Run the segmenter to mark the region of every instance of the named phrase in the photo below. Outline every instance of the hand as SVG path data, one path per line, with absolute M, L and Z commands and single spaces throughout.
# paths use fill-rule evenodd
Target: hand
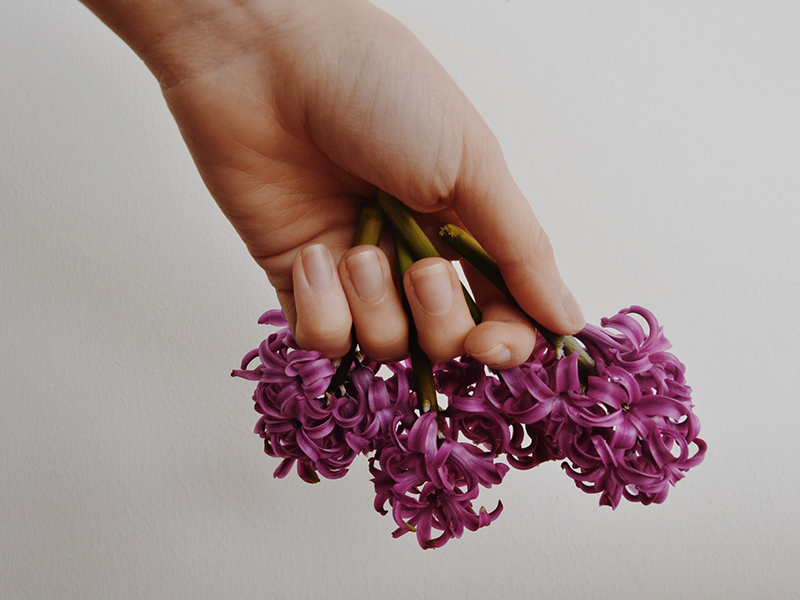
M 157 9 L 142 0 L 111 2 L 126 8 L 115 12 L 107 2 L 86 2 L 139 53 L 162 84 L 163 93 L 208 188 L 270 280 L 300 344 L 337 358 L 349 347 L 351 322 L 365 353 L 379 360 L 394 360 L 407 353 L 407 327 L 386 252 L 373 247 L 351 248 L 361 207 L 380 187 L 425 216 L 420 221 L 432 228 L 448 221 L 469 229 L 497 261 L 520 308 L 557 333 L 575 333 L 585 324 L 579 306 L 560 278 L 547 237 L 507 169 L 498 142 L 465 96 L 415 37 L 397 21 L 362 0 L 280 0 L 167 2 Z M 474 286 L 485 322 L 474 327 L 464 303 L 452 265 L 444 259 L 426 259 L 412 265 L 404 284 L 423 348 L 435 363 L 466 352 L 492 367 L 510 367 L 527 360 L 536 336 L 527 316 L 484 284 Z

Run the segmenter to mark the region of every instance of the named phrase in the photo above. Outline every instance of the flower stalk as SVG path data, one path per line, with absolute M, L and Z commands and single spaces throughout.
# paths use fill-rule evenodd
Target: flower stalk
M 417 333 L 413 320 L 409 316 L 409 350 L 414 378 L 416 385 L 419 409 L 422 414 L 430 412 L 438 412 L 438 407 L 435 382 L 433 375 L 433 365 L 428 357 L 419 345 Z M 409 266 L 414 262 L 413 256 L 401 237 L 395 230 L 394 241 L 395 252 L 400 273 L 401 281 Z M 404 292 L 402 292 L 403 304 L 408 312 L 408 303 Z
M 440 227 L 438 232 L 440 237 L 446 244 L 474 267 L 508 298 L 513 298 L 501 274 L 498 264 L 485 250 L 476 239 L 455 224 L 445 224 Z
M 394 233 L 402 238 L 414 261 L 429 257 L 442 257 L 439 252 L 414 218 L 410 210 L 396 198 L 379 189 L 377 199 L 378 203 L 392 224 Z
M 376 201 L 369 201 L 362 209 L 354 241 L 353 246 L 366 245 L 378 245 L 381 237 L 386 218 L 386 214 Z

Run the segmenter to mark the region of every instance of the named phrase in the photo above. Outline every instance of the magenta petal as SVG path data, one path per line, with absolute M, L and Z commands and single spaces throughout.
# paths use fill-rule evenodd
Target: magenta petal
M 489 455 L 481 453 L 475 446 L 461 443 L 454 443 L 452 446 L 451 455 L 454 461 L 458 463 L 468 472 L 475 476 L 480 484 L 488 488 L 493 485 L 501 483 L 503 477 L 508 470 L 507 466 L 501 463 L 495 464 Z
M 257 323 L 262 324 L 283 327 L 287 327 L 288 323 L 282 311 L 276 309 L 265 312 L 259 319 Z
M 281 462 L 276 470 L 274 471 L 273 476 L 275 478 L 285 478 L 290 471 L 294 464 L 296 459 L 292 458 L 284 458 Z
M 423 415 L 417 420 L 408 436 L 408 447 L 410 450 L 422 453 L 431 458 L 436 454 L 437 448 L 437 439 L 436 441 L 438 427 L 436 421 L 436 413 L 432 412 Z
M 246 380 L 257 381 L 261 380 L 261 374 L 256 370 L 233 369 L 231 373 L 231 377 L 238 377 Z

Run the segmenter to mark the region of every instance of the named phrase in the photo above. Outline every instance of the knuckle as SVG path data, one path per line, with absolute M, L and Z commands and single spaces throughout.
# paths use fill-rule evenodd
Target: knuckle
M 379 362 L 387 362 L 391 360 L 397 360 L 404 357 L 408 354 L 408 331 L 406 321 L 398 322 L 396 326 L 390 328 L 380 327 L 376 334 L 373 330 L 368 330 L 361 333 L 357 331 L 357 337 L 364 353 L 371 358 Z
M 337 328 L 330 327 L 309 329 L 298 322 L 297 330 L 295 338 L 298 345 L 302 348 L 308 350 L 315 350 L 321 352 L 325 357 L 332 358 L 337 358 L 343 356 L 349 348 L 350 340 L 349 329 L 337 327 Z
M 442 364 L 464 353 L 463 340 L 460 344 L 454 340 L 445 340 L 441 339 L 433 340 L 420 336 L 419 343 L 420 347 L 433 364 Z

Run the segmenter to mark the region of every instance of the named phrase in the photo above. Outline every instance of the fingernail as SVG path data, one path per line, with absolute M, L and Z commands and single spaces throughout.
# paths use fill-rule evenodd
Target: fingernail
M 491 366 L 498 365 L 498 366 L 506 364 L 511 360 L 512 356 L 510 349 L 503 344 L 499 344 L 487 352 L 479 354 L 472 354 L 472 357 L 484 364 Z
M 425 311 L 433 315 L 443 315 L 449 312 L 453 304 L 453 294 L 449 271 L 446 264 L 437 262 L 428 266 L 412 271 L 410 277 L 414 292 L 420 304 Z
M 585 325 L 585 318 L 579 305 L 575 297 L 566 285 L 562 285 L 562 303 L 564 310 L 574 329 L 579 330 L 583 329 Z
M 352 285 L 360 300 L 367 302 L 374 302 L 378 300 L 384 295 L 385 287 L 381 265 L 376 252 L 372 249 L 366 249 L 346 257 L 346 264 Z
M 333 280 L 333 275 L 331 263 L 326 247 L 321 244 L 314 244 L 303 249 L 302 254 L 302 262 L 303 270 L 307 282 L 312 289 L 316 291 L 325 291 L 330 287 Z

